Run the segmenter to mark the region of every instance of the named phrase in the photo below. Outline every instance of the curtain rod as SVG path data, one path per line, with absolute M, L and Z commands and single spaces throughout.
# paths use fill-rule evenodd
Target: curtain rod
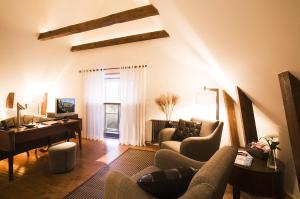
M 147 65 L 135 65 L 133 66 L 128 66 L 118 67 L 104 68 L 100 68 L 86 69 L 82 69 L 78 71 L 79 73 L 90 72 L 104 71 L 108 70 L 121 69 L 128 69 L 139 68 L 143 68 L 145 67 L 146 69 Z

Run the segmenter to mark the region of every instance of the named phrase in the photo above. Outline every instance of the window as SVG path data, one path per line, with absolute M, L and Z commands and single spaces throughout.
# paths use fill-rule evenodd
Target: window
M 106 102 L 115 103 L 119 103 L 119 99 L 120 79 L 119 74 L 113 74 L 111 75 L 105 75 L 105 100 Z
M 105 100 L 106 102 L 104 103 L 105 107 L 105 122 L 104 137 L 109 138 L 119 138 L 119 131 L 120 105 L 119 101 L 120 93 L 119 95 L 120 83 L 120 79 L 119 74 L 109 74 L 105 75 Z
M 105 130 L 104 135 L 105 137 L 118 138 L 119 136 L 119 122 L 120 104 L 118 103 L 112 104 L 114 103 L 105 103 Z

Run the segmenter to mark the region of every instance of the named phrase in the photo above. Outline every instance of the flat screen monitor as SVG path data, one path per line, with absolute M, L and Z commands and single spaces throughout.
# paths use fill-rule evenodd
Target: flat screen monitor
M 56 114 L 73 113 L 75 112 L 75 99 L 73 98 L 57 98 L 56 101 Z

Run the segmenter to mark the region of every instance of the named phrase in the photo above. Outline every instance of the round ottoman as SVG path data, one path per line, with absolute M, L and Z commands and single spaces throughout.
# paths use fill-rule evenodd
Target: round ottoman
M 63 173 L 71 170 L 74 168 L 76 160 L 76 143 L 72 142 L 63 142 L 65 143 L 58 144 L 50 147 L 48 152 L 49 158 L 49 167 L 51 172 L 56 173 Z

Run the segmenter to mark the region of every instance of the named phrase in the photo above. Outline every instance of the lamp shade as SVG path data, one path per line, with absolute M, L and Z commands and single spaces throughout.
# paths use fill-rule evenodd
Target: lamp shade
M 215 104 L 216 106 L 216 120 L 219 120 L 219 89 L 217 88 L 208 88 L 204 87 L 204 91 L 200 92 L 197 93 L 196 98 L 196 103 L 199 104 Z
M 196 104 L 216 104 L 216 92 L 211 91 L 207 90 L 205 91 L 197 92 L 196 95 Z

